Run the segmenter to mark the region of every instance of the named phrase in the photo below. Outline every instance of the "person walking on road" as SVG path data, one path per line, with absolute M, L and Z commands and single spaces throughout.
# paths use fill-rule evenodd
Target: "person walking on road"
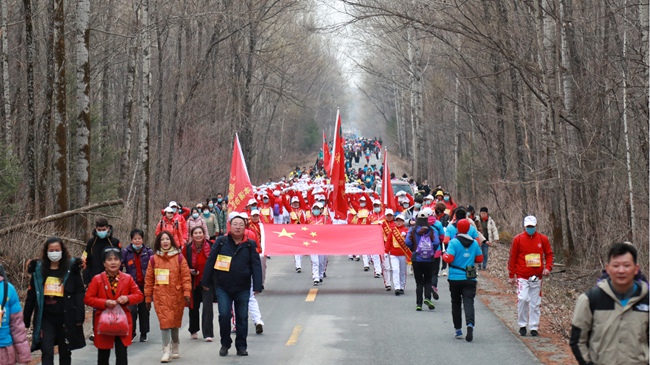
M 250 292 L 251 280 L 255 296 L 262 291 L 262 271 L 259 256 L 256 251 L 256 242 L 246 238 L 245 231 L 247 224 L 247 219 L 233 211 L 234 215 L 230 220 L 230 232 L 225 236 L 219 237 L 214 244 L 204 270 L 204 276 L 201 283 L 205 291 L 214 286 L 218 304 L 219 316 L 219 324 L 221 341 L 220 356 L 227 356 L 233 341 L 230 334 L 230 321 L 232 317 L 232 308 L 234 303 L 234 311 L 236 319 L 236 332 L 235 345 L 238 356 L 248 356 L 247 347 L 248 323 L 248 307 Z
M 498 242 L 499 238 L 499 233 L 496 225 L 493 220 L 489 215 L 487 207 L 481 207 L 479 216 L 476 220 L 476 225 L 479 233 L 482 233 L 485 239 L 481 245 L 483 256 L 483 261 L 479 267 L 484 270 L 487 269 L 487 263 L 488 259 L 489 247 L 493 244 Z
M 428 216 L 425 210 L 421 210 L 416 217 L 415 227 L 411 228 L 406 237 L 406 245 L 412 250 L 412 259 L 413 273 L 416 283 L 416 310 L 421 312 L 423 303 L 431 310 L 435 309 L 435 306 L 431 300 L 432 294 L 432 281 L 434 253 L 438 249 L 440 242 L 438 232 L 428 224 Z
M 125 272 L 130 275 L 135 281 L 142 293 L 144 293 L 144 289 L 146 272 L 150 260 L 153 255 L 153 251 L 144 244 L 144 232 L 139 229 L 133 229 L 130 235 L 132 243 L 122 250 L 122 266 L 125 268 Z M 143 301 L 135 305 L 130 306 L 133 324 L 132 338 L 136 337 L 136 323 L 139 317 L 140 338 L 139 342 L 145 342 L 149 341 L 147 335 L 150 331 L 150 312 L 146 307 L 146 303 Z
M 214 290 L 204 291 L 200 283 L 204 273 L 204 268 L 211 250 L 211 243 L 208 239 L 202 227 L 196 225 L 190 232 L 191 242 L 185 247 L 184 256 L 186 258 L 192 279 L 192 298 L 189 308 L 189 331 L 192 339 L 197 339 L 200 328 L 203 336 L 206 342 L 212 342 L 214 337 L 213 320 L 214 315 L 213 310 L 213 306 Z M 202 307 L 202 312 L 199 317 L 199 308 Z
M 157 235 L 154 245 L 154 255 L 150 260 L 145 279 L 145 299 L 148 310 L 153 302 L 159 321 L 162 334 L 163 354 L 161 362 L 165 363 L 170 362 L 172 358 L 179 358 L 179 329 L 182 324 L 184 306 L 190 306 L 190 296 L 192 291 L 190 270 L 180 248 L 170 232 L 164 231 Z
M 622 364 L 635 365 L 648 364 L 649 298 L 647 284 L 634 278 L 639 272 L 636 249 L 631 243 L 614 243 L 609 249 L 606 267 L 609 278 L 601 281 L 596 286 L 579 296 L 573 315 L 570 343 L 573 354 L 580 365 L 592 364 L 597 365 Z
M 533 216 L 526 216 L 524 220 L 524 231 L 515 237 L 511 246 L 508 265 L 509 281 L 512 285 L 517 284 L 518 313 L 518 320 L 519 332 L 522 337 L 526 335 L 528 325 L 531 336 L 538 336 L 538 331 L 540 316 L 540 312 L 542 277 L 550 274 L 553 264 L 553 253 L 547 236 L 537 232 L 537 219 Z
M 470 227 L 470 223 L 467 219 L 463 219 L 457 222 L 458 235 L 450 241 L 446 252 L 443 256 L 443 260 L 449 264 L 450 268 L 448 279 L 451 296 L 452 310 L 452 316 L 455 332 L 455 337 L 462 340 L 462 318 L 461 307 L 464 308 L 467 331 L 465 338 L 470 343 L 473 339 L 473 332 L 475 324 L 474 299 L 476 295 L 477 276 L 475 263 L 482 263 L 483 257 L 478 242 L 467 234 Z

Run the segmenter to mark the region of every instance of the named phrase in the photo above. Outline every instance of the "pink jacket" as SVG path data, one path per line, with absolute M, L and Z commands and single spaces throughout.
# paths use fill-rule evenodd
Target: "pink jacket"
M 195 219 L 194 218 L 190 216 L 187 220 L 187 237 L 187 242 L 188 242 L 192 241 L 191 232 L 193 228 L 198 226 L 203 227 L 203 231 L 206 236 L 206 239 L 209 232 L 206 223 L 202 217 L 199 217 Z
M 30 346 L 27 337 L 26 329 L 24 324 L 23 311 L 10 314 L 10 331 L 14 345 L 0 349 L 0 364 L 5 365 L 22 364 L 26 364 L 32 361 Z M 9 286 L 9 291 L 14 290 L 13 286 Z M 0 276 L 0 284 L 5 279 Z M 16 293 L 14 297 L 18 297 Z

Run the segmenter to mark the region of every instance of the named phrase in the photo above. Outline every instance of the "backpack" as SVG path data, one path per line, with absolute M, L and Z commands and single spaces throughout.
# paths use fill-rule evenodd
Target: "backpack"
M 432 229 L 430 229 L 428 235 L 421 236 L 421 238 L 417 245 L 415 252 L 421 259 L 428 259 L 432 258 L 434 254 L 433 243 L 433 238 Z M 413 243 L 414 242 L 413 238 L 415 237 L 412 237 Z M 414 236 L 414 233 L 411 234 Z

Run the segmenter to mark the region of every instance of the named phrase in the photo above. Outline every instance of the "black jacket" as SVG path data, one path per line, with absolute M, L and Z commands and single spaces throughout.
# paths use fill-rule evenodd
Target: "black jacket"
M 72 259 L 66 275 L 64 286 L 63 309 L 65 338 L 71 350 L 82 348 L 86 345 L 83 329 L 83 325 L 79 326 L 77 324 L 84 322 L 85 316 L 85 307 L 84 302 L 85 290 L 80 271 L 80 259 Z M 23 313 L 25 326 L 26 328 L 30 327 L 32 316 L 34 313 L 34 332 L 31 350 L 34 351 L 41 349 L 41 337 L 36 335 L 42 331 L 42 320 L 44 300 L 44 278 L 42 274 L 41 261 L 34 260 L 30 264 L 27 272 L 31 274 L 30 285 L 28 290 Z
M 88 285 L 94 276 L 104 271 L 103 260 L 103 252 L 106 247 L 116 247 L 121 249 L 121 245 L 120 240 L 112 236 L 113 228 L 109 225 L 109 232 L 106 238 L 102 239 L 98 237 L 95 229 L 93 229 L 92 235 L 93 237 L 88 240 L 84 253 L 86 256 L 86 268 L 83 273 L 84 284 Z
M 248 240 L 236 245 L 231 235 L 219 237 L 212 246 L 211 252 L 204 269 L 204 274 L 201 283 L 202 286 L 220 288 L 229 292 L 233 292 L 246 290 L 250 290 L 252 278 L 253 288 L 254 292 L 262 292 L 262 269 L 259 255 L 256 250 L 256 243 L 252 240 Z M 223 271 L 214 269 L 218 254 L 220 255 L 231 257 L 230 267 L 229 271 Z

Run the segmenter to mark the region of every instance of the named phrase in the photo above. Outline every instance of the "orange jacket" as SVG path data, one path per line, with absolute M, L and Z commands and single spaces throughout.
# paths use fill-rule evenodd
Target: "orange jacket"
M 159 251 L 155 253 L 147 269 L 145 280 L 145 301 L 148 303 L 153 302 L 160 324 L 160 329 L 180 328 L 182 323 L 183 311 L 186 304 L 184 297 L 191 297 L 192 288 L 190 271 L 187 262 L 183 256 L 180 261 L 177 255 L 181 254 L 179 250 L 174 250 L 164 253 Z M 168 283 L 164 284 L 166 278 Z

